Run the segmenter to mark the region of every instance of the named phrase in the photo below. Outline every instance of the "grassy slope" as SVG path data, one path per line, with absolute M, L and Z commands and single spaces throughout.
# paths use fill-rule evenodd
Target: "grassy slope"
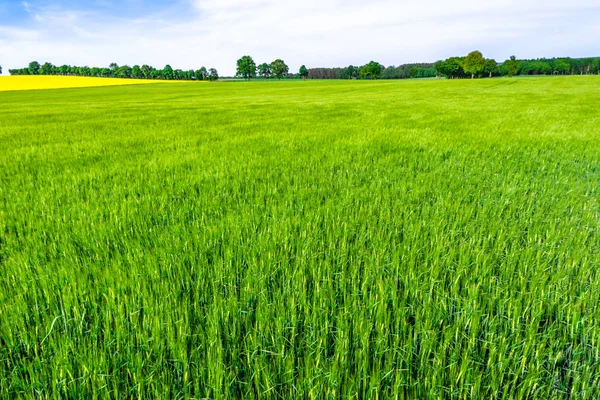
M 160 85 L 0 94 L 0 381 L 0 396 L 165 397 L 307 397 L 372 395 L 417 398 L 561 398 L 600 397 L 599 188 L 599 77 L 513 80 L 377 82 L 293 82 Z

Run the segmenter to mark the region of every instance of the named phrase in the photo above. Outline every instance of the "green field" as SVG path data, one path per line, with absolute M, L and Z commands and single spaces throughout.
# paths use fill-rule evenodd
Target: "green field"
M 600 395 L 600 77 L 434 81 L 332 81 L 180 84 L 0 93 L 0 398 L 222 398 L 591 399 Z

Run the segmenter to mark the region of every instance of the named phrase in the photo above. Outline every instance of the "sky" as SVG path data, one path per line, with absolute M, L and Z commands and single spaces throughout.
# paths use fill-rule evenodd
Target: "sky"
M 501 61 L 513 55 L 519 58 L 600 56 L 600 0 L 427 0 L 155 0 L 0 0 L 0 62 L 6 75 L 8 69 L 24 67 L 31 61 L 107 67 L 112 61 L 120 65 L 148 64 L 161 69 L 166 64 L 182 69 L 216 68 L 222 76 L 234 75 L 237 58 L 250 54 L 258 64 L 282 58 L 294 73 L 303 63 L 309 68 L 361 65 L 374 60 L 387 66 L 416 62 L 432 62 L 479 49 L 486 57 Z

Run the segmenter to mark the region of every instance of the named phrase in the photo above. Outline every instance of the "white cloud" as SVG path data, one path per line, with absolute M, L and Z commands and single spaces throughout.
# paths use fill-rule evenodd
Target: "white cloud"
M 600 44 L 597 39 L 600 22 L 600 6 L 596 1 L 584 0 L 546 0 L 542 6 L 535 0 L 484 2 L 480 0 L 432 1 L 425 3 L 414 0 L 372 0 L 368 2 L 353 0 L 307 0 L 295 3 L 272 0 L 190 0 L 189 7 L 178 20 L 169 15 L 155 14 L 128 20 L 66 10 L 34 10 L 27 2 L 22 5 L 39 15 L 38 21 L 25 26 L 0 28 L 0 52 L 6 67 L 23 66 L 33 59 L 61 64 L 106 65 L 113 61 L 123 64 L 148 63 L 161 67 L 167 63 L 180 68 L 216 67 L 222 74 L 234 74 L 236 58 L 249 53 L 258 63 L 283 57 L 294 71 L 303 63 L 310 67 L 361 64 L 374 59 L 388 65 L 409 62 L 432 61 L 478 49 L 488 56 L 502 60 L 513 54 L 523 57 L 600 55 Z

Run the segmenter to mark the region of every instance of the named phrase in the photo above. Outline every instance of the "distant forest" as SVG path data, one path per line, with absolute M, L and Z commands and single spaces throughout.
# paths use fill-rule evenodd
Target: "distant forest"
M 257 65 L 250 56 L 244 56 L 237 61 L 236 78 L 253 79 L 384 79 L 446 78 L 452 79 L 494 77 L 498 76 L 553 75 L 581 75 L 600 74 L 600 58 L 596 57 L 576 59 L 572 58 L 564 58 L 518 59 L 514 56 L 500 63 L 493 59 L 486 59 L 480 51 L 474 51 L 463 57 L 452 57 L 432 63 L 417 63 L 386 67 L 376 61 L 360 66 L 353 66 L 330 68 L 307 68 L 303 65 L 297 73 L 290 73 L 288 67 L 283 60 L 278 59 L 269 64 L 265 63 Z M 110 64 L 109 67 L 84 67 L 64 65 L 56 66 L 47 62 L 43 64 L 33 61 L 25 68 L 8 70 L 11 75 L 55 75 L 171 80 L 203 80 L 214 81 L 220 79 L 216 69 L 203 67 L 197 70 L 186 70 L 174 69 L 168 64 L 162 69 L 157 69 L 148 65 L 120 66 L 115 63 Z
M 99 67 L 75 66 L 64 65 L 60 66 L 56 66 L 48 62 L 41 64 L 36 61 L 32 61 L 26 68 L 8 70 L 11 75 L 54 75 L 71 76 L 102 77 L 144 79 L 173 80 L 207 80 L 211 81 L 218 80 L 219 76 L 217 70 L 213 68 L 207 70 L 204 66 L 197 70 L 189 70 L 173 69 L 170 65 L 166 65 L 163 69 L 157 69 L 148 65 L 120 66 L 115 63 L 111 63 L 108 68 Z
M 352 66 L 337 68 L 313 68 L 308 70 L 308 77 L 314 79 L 387 79 L 432 78 L 444 77 L 450 79 L 527 75 L 579 75 L 600 74 L 600 57 L 578 59 L 570 58 L 563 58 L 519 60 L 513 57 L 499 64 L 495 59 L 487 59 L 477 50 L 464 57 L 453 57 L 433 63 L 406 64 L 398 66 L 390 66 L 386 67 L 376 62 L 372 62 L 364 66 Z

